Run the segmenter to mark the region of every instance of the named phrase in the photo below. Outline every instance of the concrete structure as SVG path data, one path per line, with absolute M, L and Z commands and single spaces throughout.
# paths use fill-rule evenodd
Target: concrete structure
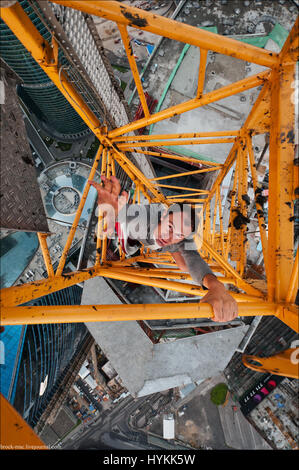
M 114 378 L 117 374 L 115 370 L 113 368 L 109 360 L 105 365 L 101 368 L 102 370 L 107 376 L 110 379 Z
M 139 397 L 200 381 L 218 374 L 225 369 L 247 330 L 248 326 L 241 326 L 208 334 L 181 339 L 169 343 L 153 344 L 136 321 L 124 321 L 122 322 L 107 322 L 85 323 L 88 329 L 120 377 L 124 385 L 132 396 Z M 95 278 L 85 282 L 83 292 L 81 305 L 97 304 L 120 304 L 121 302 L 102 278 Z

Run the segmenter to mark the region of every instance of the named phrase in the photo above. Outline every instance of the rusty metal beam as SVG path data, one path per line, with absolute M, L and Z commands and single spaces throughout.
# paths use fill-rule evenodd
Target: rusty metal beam
M 55 3 L 85 12 L 90 14 L 111 20 L 117 23 L 151 32 L 155 34 L 186 43 L 208 50 L 212 50 L 216 52 L 234 57 L 268 67 L 275 67 L 278 63 L 278 54 L 223 36 L 183 23 L 127 5 L 122 4 L 116 1 L 103 1 L 77 0 L 51 0 Z
M 292 97 L 293 90 L 292 85 L 295 79 L 295 64 L 281 66 L 279 70 L 272 71 L 271 110 L 272 125 L 270 134 L 269 179 L 268 222 L 268 288 L 269 300 L 286 300 L 294 258 L 294 226 L 293 222 L 294 210 L 292 197 L 293 191 L 293 184 L 295 133 L 294 127 L 295 123 L 295 112 Z
M 211 305 L 207 303 L 176 303 L 174 304 L 138 304 L 104 305 L 75 305 L 47 306 L 9 307 L 1 309 L 2 321 L 2 325 L 13 324 L 27 324 L 65 323 L 82 322 L 83 317 L 85 322 L 118 321 L 145 320 L 192 318 L 213 318 L 213 310 Z M 251 302 L 241 302 L 239 305 L 239 316 L 275 315 L 278 307 L 275 303 Z
M 1 393 L 0 395 L 0 422 L 1 420 L 0 446 L 1 450 L 44 450 L 48 449 L 44 443 L 35 433 L 32 429 L 15 409 Z

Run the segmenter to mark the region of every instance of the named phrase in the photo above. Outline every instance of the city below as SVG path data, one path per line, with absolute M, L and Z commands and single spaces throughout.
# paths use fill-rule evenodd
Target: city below
M 83 451 L 89 451 L 97 464 L 126 466 L 202 464 L 201 456 L 255 453 L 255 457 L 299 450 L 298 355 L 298 244 L 299 238 L 298 139 L 298 109 L 292 101 L 297 92 L 298 63 L 295 57 L 299 5 L 297 0 L 130 0 L 115 2 L 79 2 L 31 0 L 1 1 L 0 37 L 1 71 L 0 90 L 1 112 L 1 174 L 0 281 L 3 294 L 3 323 L 0 328 L 1 451 L 32 449 L 46 449 L 45 454 L 92 463 Z M 135 215 L 122 226 L 120 215 L 116 220 L 114 238 L 100 238 L 107 229 L 107 210 L 99 207 L 104 191 L 110 207 L 126 197 L 122 215 L 127 208 L 163 204 L 165 209 L 177 203 L 201 211 L 196 233 L 196 211 L 190 211 L 188 222 L 194 237 L 191 262 L 181 244 L 191 235 L 175 231 L 175 212 L 165 211 L 154 227 L 145 224 L 147 240 L 132 236 Z M 157 234 L 167 217 L 173 238 L 161 248 Z

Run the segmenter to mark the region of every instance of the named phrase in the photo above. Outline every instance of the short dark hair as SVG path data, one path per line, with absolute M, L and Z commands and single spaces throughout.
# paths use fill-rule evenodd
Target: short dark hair
M 190 219 L 191 230 L 193 234 L 197 229 L 198 223 L 199 222 L 197 212 L 194 206 L 191 205 L 183 202 L 179 202 L 172 204 L 167 210 L 167 214 L 178 212 L 182 212 L 182 213 L 190 215 Z M 185 210 L 186 206 L 188 206 L 188 211 Z

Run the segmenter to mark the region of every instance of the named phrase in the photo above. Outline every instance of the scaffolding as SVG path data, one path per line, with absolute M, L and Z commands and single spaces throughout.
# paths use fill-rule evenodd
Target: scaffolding
M 118 164 L 134 184 L 133 202 L 144 198 L 149 203 L 163 203 L 169 206 L 176 202 L 188 203 L 199 209 L 203 230 L 195 235 L 194 239 L 201 255 L 218 275 L 218 280 L 235 288 L 229 293 L 237 300 L 239 316 L 253 316 L 273 315 L 298 332 L 298 313 L 295 302 L 298 286 L 298 257 L 294 245 L 294 204 L 298 190 L 298 170 L 295 155 L 295 104 L 294 100 L 295 68 L 298 57 L 298 19 L 280 53 L 275 53 L 114 1 L 55 1 L 54 3 L 114 21 L 119 29 L 138 93 L 144 116 L 121 127 L 109 129 L 102 123 L 83 97 L 70 71 L 59 62 L 59 44 L 53 32 L 50 43 L 43 38 L 17 1 L 7 3 L 11 5 L 1 9 L 3 20 L 81 117 L 100 142 L 88 179 L 92 181 L 101 161 L 101 174 L 110 177 Z M 48 274 L 47 279 L 2 289 L 1 295 L 1 324 L 6 325 L 105 321 L 174 319 L 179 318 L 211 318 L 214 312 L 208 303 L 190 302 L 171 304 L 23 306 L 22 304 L 56 291 L 100 276 L 174 291 L 195 296 L 204 296 L 204 289 L 186 281 L 192 278 L 178 269 L 170 253 L 151 252 L 143 248 L 138 256 L 127 258 L 120 248 L 120 260 L 114 261 L 107 258 L 107 238 L 97 237 L 97 253 L 94 266 L 68 274 L 63 270 L 90 187 L 87 183 L 58 266 L 54 272 L 47 244 L 47 233 L 38 233 L 39 240 Z M 198 47 L 200 54 L 197 92 L 195 97 L 187 101 L 151 114 L 148 107 L 128 33 L 128 27 L 133 27 Z M 134 132 L 161 121 L 259 86 L 260 93 L 240 131 L 220 131 L 168 134 L 135 135 Z M 171 175 L 176 178 L 197 174 L 213 174 L 214 182 L 210 190 L 163 184 L 164 177 L 148 179 L 132 161 L 130 155 L 137 152 L 140 158 L 150 156 L 193 164 L 197 169 Z M 212 51 L 263 66 L 266 70 L 204 94 L 205 77 L 208 51 Z M 248 213 L 246 197 L 250 177 L 253 185 L 266 277 L 264 282 L 244 276 L 247 261 L 246 224 Z M 268 234 L 266 228 L 263 207 L 260 197 L 252 138 L 260 134 L 269 134 L 269 183 Z M 163 146 L 220 144 L 233 144 L 224 164 L 162 151 Z M 233 189 L 228 226 L 223 227 L 221 185 L 229 171 L 233 171 Z M 163 188 L 178 189 L 178 194 L 164 196 Z M 100 212 L 98 222 L 99 232 L 104 229 L 105 219 Z M 141 268 L 136 263 L 149 263 L 159 267 Z M 216 218 L 220 223 L 217 231 Z

